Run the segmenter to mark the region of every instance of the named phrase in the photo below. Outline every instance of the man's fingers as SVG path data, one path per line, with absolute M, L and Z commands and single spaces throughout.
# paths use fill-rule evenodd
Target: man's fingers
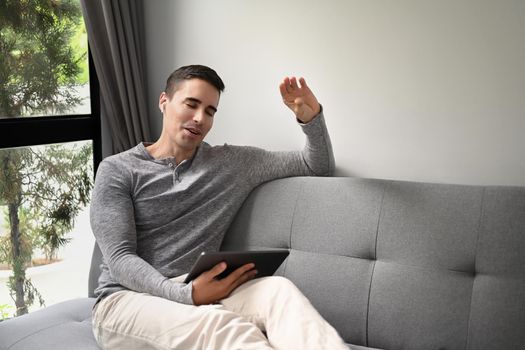
M 287 94 L 288 93 L 285 86 L 285 82 L 283 82 L 279 85 L 281 96 L 284 98 Z
M 282 87 L 282 89 L 280 85 L 279 88 L 281 88 L 281 92 L 282 94 L 286 92 L 286 93 L 290 94 L 294 92 L 295 90 L 299 88 L 299 85 L 297 85 L 297 78 L 295 77 L 285 77 L 283 80 L 282 84 L 281 82 Z
M 302 76 L 299 80 L 300 85 L 301 83 L 301 88 L 309 88 L 304 78 Z
M 296 77 L 292 77 L 290 80 L 291 89 L 294 90 L 299 88 L 299 86 L 298 86 Z
M 212 269 L 208 271 L 211 278 L 209 279 L 212 279 L 216 277 L 226 270 L 227 266 L 228 265 L 224 262 L 221 262 L 213 267 Z
M 252 263 L 248 264 L 246 264 L 238 268 L 227 276 L 225 279 L 228 284 L 233 284 L 239 279 L 246 273 L 249 271 L 254 269 L 255 265 Z
M 229 296 L 233 290 L 242 284 L 252 279 L 256 276 L 257 271 L 253 268 L 256 266 L 252 263 L 241 266 L 224 278 L 219 280 L 215 278 L 227 269 L 227 265 L 225 262 L 221 262 L 195 279 L 193 283 L 193 300 L 196 305 L 215 303 Z
M 309 89 L 308 85 L 303 77 L 300 77 L 298 80 L 295 76 L 293 77 L 285 77 L 279 87 L 282 95 L 286 93 L 290 94 L 295 92 L 299 92 L 304 89 Z
M 257 274 L 257 270 L 253 269 L 244 273 L 241 277 L 234 281 L 232 285 L 231 286 L 230 293 L 238 287 L 248 281 L 254 279 Z

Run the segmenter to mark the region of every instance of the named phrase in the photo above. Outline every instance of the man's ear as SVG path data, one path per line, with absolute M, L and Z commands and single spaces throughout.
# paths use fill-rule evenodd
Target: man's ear
M 162 114 L 163 113 L 165 112 L 166 104 L 169 101 L 168 96 L 165 92 L 162 92 L 159 97 L 159 108 Z

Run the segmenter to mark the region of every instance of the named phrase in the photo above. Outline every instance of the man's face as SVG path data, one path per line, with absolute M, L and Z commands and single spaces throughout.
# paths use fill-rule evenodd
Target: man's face
M 172 145 L 183 152 L 192 152 L 198 147 L 213 125 L 213 118 L 218 106 L 220 95 L 219 91 L 212 85 L 203 80 L 194 78 L 180 82 L 171 99 L 169 99 L 167 94 L 163 92 L 160 96 L 159 101 L 159 107 L 164 114 L 163 133 L 166 133 Z

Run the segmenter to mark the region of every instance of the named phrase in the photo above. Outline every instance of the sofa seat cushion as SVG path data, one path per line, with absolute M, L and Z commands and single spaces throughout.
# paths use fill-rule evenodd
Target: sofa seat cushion
M 9 350 L 36 349 L 44 350 L 48 349 L 59 350 L 63 349 L 88 350 L 100 350 L 94 338 L 92 331 L 91 312 L 96 299 L 92 298 L 82 298 L 64 302 L 9 320 L 0 323 L 0 350 Z

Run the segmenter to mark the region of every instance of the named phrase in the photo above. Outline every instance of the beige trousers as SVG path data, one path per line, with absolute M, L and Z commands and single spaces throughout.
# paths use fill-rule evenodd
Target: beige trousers
M 100 301 L 93 311 L 93 328 L 96 340 L 103 349 L 110 350 L 181 349 L 185 350 L 200 349 L 248 350 L 253 349 L 298 349 L 335 350 L 348 348 L 332 326 L 325 321 L 293 283 L 283 277 L 266 277 L 252 280 L 240 286 L 227 298 L 215 305 L 194 306 L 174 302 L 147 294 L 130 291 L 122 291 L 113 294 Z M 173 280 L 182 280 L 184 275 Z

